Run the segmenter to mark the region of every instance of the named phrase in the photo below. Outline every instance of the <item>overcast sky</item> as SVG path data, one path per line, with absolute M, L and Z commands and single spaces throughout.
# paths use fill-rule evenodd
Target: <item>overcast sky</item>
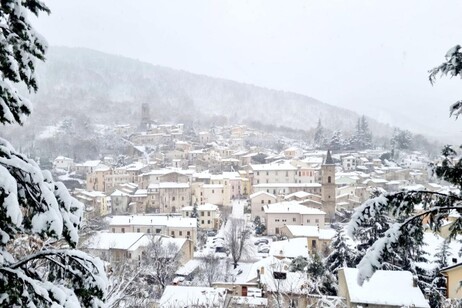
M 462 136 L 462 120 L 448 119 L 449 104 L 462 98 L 462 79 L 440 79 L 433 88 L 428 81 L 428 70 L 441 63 L 447 50 L 457 44 L 462 44 L 462 1 L 397 0 L 377 1 L 342 1 L 232 0 L 226 1 L 166 0 L 162 1 L 146 0 L 129 1 L 125 0 L 48 0 L 48 4 L 53 13 L 49 16 L 44 15 L 35 23 L 39 32 L 46 37 L 50 45 L 85 47 L 129 57 L 164 66 L 307 95 L 327 103 L 347 108 L 391 124 L 421 132 L 444 136 Z

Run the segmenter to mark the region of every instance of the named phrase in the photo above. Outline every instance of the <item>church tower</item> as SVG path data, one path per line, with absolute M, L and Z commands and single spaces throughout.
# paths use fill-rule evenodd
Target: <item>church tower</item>
M 321 173 L 322 177 L 321 184 L 321 196 L 322 210 L 326 212 L 326 222 L 332 222 L 335 216 L 336 204 L 336 197 L 335 174 L 335 165 L 332 158 L 330 150 L 328 150 L 326 157 L 321 167 Z
M 142 103 L 141 108 L 141 116 L 140 129 L 145 130 L 146 130 L 149 128 L 150 120 L 150 108 L 148 103 Z

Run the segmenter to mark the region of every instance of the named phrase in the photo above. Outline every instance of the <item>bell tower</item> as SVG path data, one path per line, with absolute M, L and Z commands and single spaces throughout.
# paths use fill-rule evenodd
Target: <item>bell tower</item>
M 335 217 L 336 203 L 336 197 L 335 174 L 335 165 L 332 158 L 330 150 L 328 150 L 326 157 L 321 167 L 321 198 L 322 210 L 326 212 L 326 222 L 332 222 Z

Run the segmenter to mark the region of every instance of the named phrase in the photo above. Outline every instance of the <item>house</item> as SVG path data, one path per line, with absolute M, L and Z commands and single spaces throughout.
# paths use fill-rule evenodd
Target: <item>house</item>
M 224 308 L 227 291 L 225 288 L 202 287 L 184 286 L 170 286 L 172 285 L 166 287 L 159 301 L 158 307 L 166 308 L 189 307 L 194 308 L 209 307 Z
M 58 169 L 67 171 L 71 171 L 73 169 L 74 165 L 74 160 L 70 158 L 62 156 L 59 156 L 55 158 L 53 162 L 53 169 Z
M 220 227 L 220 223 L 221 219 L 219 209 L 217 205 L 207 203 L 205 204 L 197 205 L 197 212 L 198 216 L 197 218 L 199 222 L 199 228 L 207 230 L 218 230 Z M 188 206 L 181 209 L 182 217 L 191 217 L 194 210 L 194 206 Z
M 289 239 L 302 238 L 306 239 L 309 251 L 312 252 L 322 250 L 328 248 L 332 240 L 336 233 L 335 229 L 327 228 L 320 228 L 316 226 L 298 225 L 287 225 L 281 228 L 281 233 L 289 238 Z
M 130 232 L 124 233 L 120 233 L 98 232 L 86 240 L 82 245 L 83 249 L 88 250 L 92 255 L 97 256 L 104 260 L 114 264 L 118 262 L 140 261 L 148 245 L 154 241 L 159 241 L 163 247 L 168 247 L 174 255 L 179 257 L 180 264 L 185 264 L 192 259 L 194 249 L 192 241 L 182 238 L 172 238 L 160 236 L 152 236 L 142 233 L 134 233 Z M 171 247 L 175 247 L 173 250 Z
M 460 288 L 462 280 L 462 262 L 454 265 L 444 268 L 439 272 L 445 276 L 447 280 L 446 293 L 447 297 L 453 299 L 458 299 L 462 298 L 462 288 Z
M 264 191 L 259 191 L 249 196 L 251 204 L 251 220 L 255 219 L 255 217 L 259 216 L 260 218 L 264 220 L 265 215 L 264 214 L 264 207 L 269 204 L 276 203 L 278 198 L 274 195 L 270 193 L 268 193 Z
M 95 191 L 89 191 L 78 189 L 76 189 L 73 194 L 74 197 L 85 205 L 86 215 L 87 218 L 91 218 L 104 216 L 109 214 L 108 206 L 107 197 L 103 192 Z
M 293 225 L 302 225 L 319 226 L 320 228 L 324 228 L 325 217 L 326 213 L 319 209 L 307 207 L 295 201 L 287 201 L 273 204 L 269 204 L 264 207 L 265 219 L 267 229 L 266 231 L 268 235 L 280 234 L 281 228 L 288 224 Z
M 299 237 L 301 238 L 295 238 L 284 240 L 279 241 L 271 242 L 270 250 L 269 254 L 277 258 L 282 259 L 288 258 L 289 259 L 293 259 L 299 256 L 309 259 L 310 257 L 310 252 L 313 250 L 308 247 L 308 242 L 307 238 Z M 316 249 L 316 246 L 313 248 Z
M 180 216 L 166 215 L 121 215 L 117 216 L 113 216 L 109 225 L 109 227 L 112 233 L 122 233 L 129 232 L 146 233 L 150 234 L 151 233 L 173 237 L 185 238 L 190 239 L 195 243 L 197 242 L 197 220 L 194 218 L 184 218 Z
M 354 268 L 344 268 L 339 270 L 338 274 L 339 284 L 338 295 L 346 299 L 347 306 L 357 308 L 361 307 L 376 308 L 381 308 L 394 307 L 392 308 L 405 307 L 428 308 L 430 307 L 428 303 L 417 284 L 417 282 L 413 277 L 412 273 L 408 271 L 390 271 L 380 270 L 376 271 L 370 279 L 364 282 L 361 287 L 358 283 L 358 269 Z

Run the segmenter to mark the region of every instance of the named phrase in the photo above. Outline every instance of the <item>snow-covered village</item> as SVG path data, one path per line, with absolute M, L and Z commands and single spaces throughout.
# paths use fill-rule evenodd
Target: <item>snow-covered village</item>
M 428 1 L 322 1 L 240 0 L 213 2 L 205 0 L 189 1 L 109 1 L 10 0 L 0 2 L 0 267 L 0 307 L 219 308 L 237 307 L 346 308 L 441 308 L 462 307 L 462 162 L 460 125 L 462 61 L 460 4 L 452 0 L 443 5 Z

